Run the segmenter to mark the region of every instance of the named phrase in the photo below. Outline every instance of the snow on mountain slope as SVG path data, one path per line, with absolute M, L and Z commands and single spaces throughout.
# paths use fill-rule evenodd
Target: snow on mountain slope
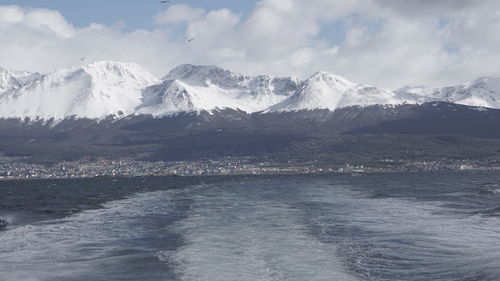
M 0 118 L 62 119 L 73 116 L 80 118 L 90 118 L 99 119 L 111 115 L 149 114 L 155 116 L 165 116 L 185 112 L 210 111 L 227 108 L 249 112 L 276 112 L 321 109 L 333 110 L 351 106 L 414 104 L 436 101 L 441 101 L 473 106 L 500 108 L 500 78 L 488 77 L 481 78 L 473 82 L 457 86 L 431 89 L 406 87 L 394 91 L 351 82 L 344 78 L 325 72 L 320 72 L 304 81 L 289 77 L 282 78 L 263 75 L 253 77 L 240 74 L 215 66 L 182 65 L 175 68 L 160 81 L 136 64 L 103 61 L 90 64 L 86 66 L 63 69 L 44 75 L 34 73 L 9 71 L 0 68 Z
M 500 109 L 500 78 L 496 77 L 482 77 L 472 82 L 459 85 L 439 88 L 411 87 L 405 87 L 396 91 L 397 94 L 403 98 L 418 100 L 420 103 L 425 102 L 432 102 L 439 101 L 460 104 L 469 106 L 495 108 Z
M 425 89 L 413 90 L 413 92 L 427 98 L 427 101 L 442 101 L 471 106 L 495 108 L 500 108 L 500 78 L 492 77 L 483 77 L 472 82 L 461 85 L 434 89 Z
M 334 110 L 340 108 L 351 106 L 363 106 L 379 104 L 389 105 L 407 103 L 416 101 L 403 99 L 393 91 L 381 89 L 374 87 L 353 83 L 342 77 L 325 72 L 320 72 L 305 81 L 295 94 L 281 102 L 270 107 L 267 111 L 294 111 L 301 110 L 324 109 Z
M 136 64 L 104 61 L 90 64 L 86 66 L 59 70 L 46 75 L 19 88 L 0 96 L 0 118 L 21 118 L 62 119 L 72 116 L 91 118 L 102 118 L 109 115 L 131 114 L 135 113 L 135 108 L 141 104 L 142 90 L 151 85 L 161 82 Z
M 268 76 L 249 77 L 214 66 L 203 66 L 181 65 L 170 72 L 163 80 L 180 80 L 191 86 L 194 91 L 198 87 L 213 88 L 213 92 L 224 92 L 224 90 L 238 90 L 244 95 L 238 96 L 240 103 L 223 99 L 218 107 L 237 107 L 247 112 L 264 111 L 289 111 L 319 109 L 327 109 L 331 110 L 351 106 L 414 104 L 420 104 L 426 102 L 440 101 L 480 107 L 500 108 L 500 78 L 490 77 L 483 77 L 472 82 L 451 87 L 435 88 L 411 88 L 407 87 L 397 90 L 384 89 L 351 82 L 342 77 L 325 72 L 319 72 L 303 82 L 293 78 L 275 78 Z M 202 106 L 198 108 L 209 110 L 217 106 Z M 209 98 L 206 94 L 207 99 L 216 101 L 221 99 L 215 98 Z M 247 95 L 254 97 L 249 99 Z
M 200 66 L 185 64 L 172 69 L 162 80 L 178 80 L 194 86 L 206 86 L 210 84 L 218 85 L 219 87 L 229 89 L 240 88 L 242 84 L 250 78 L 241 74 L 232 72 L 228 70 L 215 66 Z
M 179 80 L 193 86 L 199 86 L 206 87 L 214 85 L 222 89 L 231 90 L 240 90 L 252 95 L 258 95 L 273 94 L 277 95 L 288 96 L 294 93 L 301 82 L 298 78 L 290 77 L 275 77 L 264 75 L 253 77 L 240 74 L 215 66 L 198 66 L 186 64 L 175 68 L 162 79 L 165 80 Z
M 227 108 L 231 109 L 242 110 L 250 113 L 264 110 L 271 105 L 283 100 L 287 96 L 282 96 L 271 93 L 253 95 L 244 89 L 225 89 L 213 84 L 205 86 L 194 86 L 178 80 L 166 80 L 162 84 L 150 87 L 144 91 L 143 103 L 137 110 L 137 114 L 150 114 L 156 116 L 160 116 L 176 114 L 182 112 L 191 112 L 210 111 Z
M 143 102 L 137 109 L 137 114 L 150 114 L 154 116 L 168 115 L 183 112 L 193 112 L 201 110 L 204 108 L 213 109 L 223 104 L 224 99 L 214 99 L 214 95 L 210 96 L 205 93 L 200 93 L 191 86 L 183 82 L 176 80 L 166 80 L 162 84 L 149 87 L 144 91 Z M 215 94 L 220 94 L 216 92 Z
M 22 71 L 17 71 L 7 70 L 0 67 L 0 95 L 9 91 L 20 88 L 23 85 L 29 82 L 37 79 L 41 77 L 41 75 L 37 73 L 34 73 Z
M 222 109 L 227 108 L 242 110 L 250 113 L 264 110 L 272 105 L 280 102 L 292 94 L 298 89 L 300 82 L 297 78 L 284 78 L 265 76 L 249 77 L 214 66 L 182 65 L 172 70 L 165 78 L 161 85 L 151 87 L 145 91 L 143 103 L 138 109 L 138 114 L 151 114 L 157 116 L 175 114 L 181 112 Z

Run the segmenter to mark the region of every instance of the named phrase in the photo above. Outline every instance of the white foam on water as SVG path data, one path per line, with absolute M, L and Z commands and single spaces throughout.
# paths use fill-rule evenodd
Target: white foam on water
M 20 214 L 10 213 L 0 213 L 0 219 L 4 220 L 5 221 L 10 225 L 13 224 L 18 221 L 19 215 Z
M 169 196 L 168 190 L 137 195 L 132 198 L 106 203 L 103 209 L 85 211 L 81 213 L 64 219 L 42 222 L 35 225 L 26 225 L 0 233 L 0 280 L 37 280 L 72 279 L 81 274 L 90 273 L 115 262 L 122 257 L 114 257 L 111 253 L 118 250 L 126 250 L 134 247 L 128 248 L 121 242 L 129 240 L 142 239 L 147 229 L 140 223 L 146 216 L 165 215 L 170 207 L 168 200 Z
M 115 254 L 122 250 L 145 250 L 150 253 L 166 264 L 166 271 L 173 267 L 178 279 L 187 281 L 204 280 L 226 281 L 314 280 L 356 280 L 353 274 L 365 280 L 500 280 L 500 218 L 456 212 L 444 202 L 431 202 L 408 198 L 371 198 L 367 192 L 344 186 L 332 185 L 327 181 L 308 178 L 297 183 L 276 180 L 192 187 L 180 190 L 162 191 L 136 195 L 127 199 L 106 203 L 103 209 L 86 211 L 67 218 L 13 228 L 0 233 L 0 280 L 101 280 L 102 278 L 84 279 L 79 276 L 91 276 L 110 265 L 127 265 L 126 257 Z M 172 251 L 168 241 L 161 245 L 147 246 L 146 240 L 173 231 L 182 236 L 184 244 Z M 173 212 L 186 212 L 187 216 L 166 228 L 159 227 L 152 232 L 148 223 L 170 217 Z M 139 242 L 131 245 L 127 241 Z M 344 251 L 347 246 L 352 252 Z
M 344 187 L 322 184 L 316 188 L 311 188 L 298 195 L 312 201 L 331 205 L 330 212 L 326 213 L 323 218 L 317 218 L 317 222 L 326 232 L 336 224 L 355 228 L 367 233 L 360 242 L 366 243 L 372 253 L 379 253 L 386 258 L 395 260 L 387 267 L 386 261 L 366 256 L 359 261 L 359 266 L 366 267 L 367 275 L 374 279 L 380 272 L 395 276 L 399 276 L 399 280 L 425 280 L 427 275 L 434 280 L 477 280 L 478 276 L 484 280 L 497 280 L 500 276 L 500 218 L 466 214 L 447 208 L 444 202 L 428 202 L 397 198 L 371 198 L 365 193 L 352 190 Z M 372 270 L 376 271 L 375 277 L 369 274 Z M 377 262 L 382 262 L 377 268 Z
M 263 200 L 257 196 L 252 196 L 252 193 L 258 193 L 262 190 L 249 191 L 241 193 L 233 192 L 230 186 L 221 189 L 213 188 L 198 196 L 188 218 L 179 222 L 176 227 L 178 232 L 183 234 L 185 245 L 175 251 L 159 253 L 158 257 L 165 262 L 177 264 L 177 274 L 181 280 L 214 280 L 221 281 L 228 280 L 251 281 L 284 280 L 334 280 L 339 281 L 356 279 L 347 273 L 339 259 L 335 245 L 322 243 L 309 234 L 302 222 L 302 212 L 286 204 Z

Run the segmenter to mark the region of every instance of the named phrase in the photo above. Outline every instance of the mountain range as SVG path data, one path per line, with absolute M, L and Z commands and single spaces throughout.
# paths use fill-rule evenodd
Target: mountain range
M 500 78 L 484 77 L 469 83 L 440 88 L 406 87 L 399 89 L 388 89 L 352 82 L 340 76 L 324 72 L 319 72 L 304 80 L 294 77 L 248 76 L 215 66 L 179 65 L 160 80 L 136 64 L 102 61 L 83 66 L 57 70 L 48 74 L 13 71 L 0 69 L 0 153 L 9 156 L 23 156 L 34 162 L 51 163 L 67 160 L 94 159 L 186 160 L 209 159 L 221 157 L 261 157 L 277 159 L 280 163 L 321 161 L 340 164 L 376 164 L 385 159 L 429 161 L 445 159 L 461 159 L 500 162 Z
M 415 88 L 409 87 L 393 90 L 352 82 L 340 76 L 325 72 L 319 72 L 305 80 L 294 77 L 275 77 L 266 75 L 248 76 L 215 66 L 180 65 L 172 70 L 162 79 L 158 79 L 137 64 L 106 61 L 102 61 L 79 67 L 60 69 L 48 74 L 13 71 L 0 69 L 0 118 L 9 118 L 50 119 L 61 120 L 72 117 L 80 118 L 101 119 L 110 116 L 121 117 L 135 115 L 170 116 L 183 113 L 232 109 L 250 113 L 287 112 L 324 109 L 332 111 L 342 108 L 356 106 L 363 107 L 375 105 L 393 106 L 407 104 L 422 104 L 428 102 L 445 102 L 477 107 L 500 108 L 500 78 L 492 77 L 483 77 L 469 83 L 441 88 Z

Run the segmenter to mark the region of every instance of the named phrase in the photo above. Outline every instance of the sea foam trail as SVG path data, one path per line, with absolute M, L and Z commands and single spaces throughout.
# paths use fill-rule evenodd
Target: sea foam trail
M 171 191 L 156 192 L 136 195 L 128 199 L 106 203 L 103 209 L 86 211 L 65 219 L 42 222 L 38 224 L 23 226 L 0 233 L 0 280 L 127 280 L 130 276 L 128 270 L 134 273 L 144 271 L 145 275 L 137 274 L 137 279 L 158 280 L 165 280 L 169 275 L 165 273 L 165 266 L 156 259 L 155 255 L 162 243 L 161 239 L 167 240 L 164 222 L 159 218 L 176 215 L 172 211 L 173 207 Z M 154 270 L 158 270 L 162 273 L 155 275 Z
M 500 219 L 497 215 L 497 194 L 473 188 L 457 187 L 455 183 L 445 183 L 439 188 L 418 188 L 429 182 L 436 182 L 433 178 L 413 181 L 411 191 L 401 182 L 394 181 L 398 177 L 382 175 L 383 184 L 376 188 L 370 175 L 366 180 L 354 180 L 350 177 L 285 177 L 237 179 L 231 182 L 195 186 L 135 195 L 127 199 L 106 203 L 102 209 L 87 211 L 59 220 L 45 221 L 0 232 L 0 280 L 221 280 L 354 280 L 358 278 L 362 280 L 500 280 Z
M 498 217 L 485 216 L 459 211 L 446 207 L 448 202 L 438 202 L 420 201 L 416 198 L 372 198 L 367 190 L 339 186 L 325 181 L 320 181 L 306 189 L 294 189 L 295 195 L 302 198 L 310 205 L 314 205 L 313 213 L 308 214 L 310 226 L 316 229 L 317 236 L 324 241 L 335 241 L 342 250 L 344 258 L 350 261 L 350 269 L 367 279 L 378 280 L 500 280 L 500 221 Z
M 177 264 L 176 271 L 181 280 L 241 280 L 263 280 L 334 280 L 338 281 L 357 280 L 346 272 L 337 254 L 337 250 L 334 244 L 324 244 L 310 235 L 302 223 L 303 212 L 277 200 L 280 193 L 267 192 L 264 188 L 255 188 L 255 183 L 239 183 L 234 185 L 214 186 L 198 192 L 188 218 L 177 223 L 176 230 L 183 235 L 185 245 L 174 251 L 165 251 L 158 254 L 161 260 Z M 267 196 L 274 199 L 266 200 Z

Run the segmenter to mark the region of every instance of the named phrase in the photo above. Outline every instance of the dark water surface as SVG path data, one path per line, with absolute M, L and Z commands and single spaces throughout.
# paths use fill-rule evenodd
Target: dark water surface
M 323 176 L 271 176 L 237 177 L 108 179 L 17 181 L 0 181 L 0 218 L 9 222 L 8 230 L 0 231 L 0 280 L 323 280 L 500 280 L 500 173 L 473 172 L 463 173 L 376 174 L 356 177 L 339 175 Z

